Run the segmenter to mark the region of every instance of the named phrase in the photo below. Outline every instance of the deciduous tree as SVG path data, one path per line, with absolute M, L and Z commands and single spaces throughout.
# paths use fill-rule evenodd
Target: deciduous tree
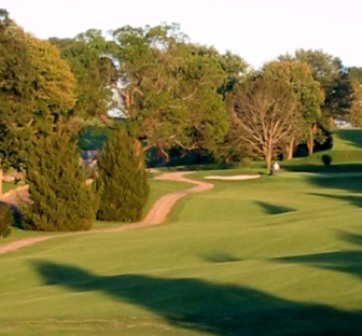
M 11 166 L 18 168 L 22 167 L 26 161 L 28 151 L 33 139 L 42 134 L 52 132 L 55 123 L 62 117 L 68 116 L 75 102 L 74 87 L 74 78 L 66 62 L 61 58 L 57 48 L 26 33 L 11 20 L 6 11 L 1 11 L 0 16 L 0 61 L 1 65 L 0 74 L 0 151 L 2 163 L 4 168 Z
M 330 126 L 334 126 L 334 117 L 346 118 L 353 99 L 353 92 L 348 70 L 339 58 L 328 54 L 320 50 L 306 50 L 300 49 L 295 52 L 295 58 L 307 62 L 311 68 L 314 78 L 319 81 L 324 92 L 325 96 L 325 100 L 322 106 L 323 117 L 329 120 Z
M 240 141 L 247 150 L 249 155 L 257 158 L 264 159 L 268 170 L 271 171 L 272 163 L 272 159 L 278 155 L 284 150 L 285 146 L 295 134 L 294 129 L 300 114 L 298 113 L 299 103 L 290 87 L 282 80 L 270 80 L 258 77 L 250 79 L 241 84 L 236 86 L 232 93 L 228 95 L 228 107 Z
M 185 150 L 198 150 L 213 151 L 216 143 L 221 141 L 228 127 L 228 122 L 225 108 L 218 90 L 223 85 L 226 75 L 222 68 L 220 58 L 214 49 L 185 43 L 182 35 L 175 26 L 159 26 L 155 27 L 138 28 L 124 27 L 113 32 L 118 49 L 118 57 L 123 77 L 119 80 L 124 84 L 118 88 L 123 99 L 125 113 L 128 122 L 138 138 L 143 140 L 146 149 L 156 146 L 165 156 L 167 161 L 167 149 L 176 146 Z
M 301 117 L 297 119 L 298 123 L 295 127 L 295 133 L 287 147 L 287 154 L 288 159 L 292 159 L 294 146 L 306 139 L 309 154 L 312 154 L 314 150 L 314 139 L 318 122 L 321 120 L 321 106 L 324 100 L 324 95 L 319 82 L 314 79 L 310 67 L 306 62 L 294 59 L 280 59 L 282 60 L 270 62 L 264 65 L 262 72 L 263 76 L 271 80 L 282 81 L 292 89 L 299 103 Z

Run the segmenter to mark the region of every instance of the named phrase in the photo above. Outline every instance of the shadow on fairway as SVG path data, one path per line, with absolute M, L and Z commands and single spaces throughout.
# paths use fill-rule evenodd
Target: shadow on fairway
M 319 173 L 362 173 L 362 164 L 357 163 L 353 163 L 343 164 L 344 163 L 333 164 L 329 166 L 325 166 L 321 164 L 304 164 L 296 165 L 288 164 L 290 165 L 285 164 L 283 167 L 284 170 L 294 172 Z
M 357 207 L 362 207 L 362 196 L 344 195 L 335 195 L 316 193 L 310 193 L 309 195 L 317 196 L 327 198 L 339 200 L 350 203 L 351 204 Z
M 238 262 L 243 260 L 228 254 L 214 254 L 212 255 L 205 255 L 201 257 L 201 259 L 207 262 L 214 263 L 223 263 Z
M 314 267 L 336 271 L 350 274 L 358 278 L 362 278 L 362 235 L 352 234 L 353 233 L 337 232 L 340 239 L 347 241 L 360 248 L 359 250 L 353 249 L 349 250 L 328 252 L 307 255 L 295 256 L 278 259 L 280 261 L 291 263 L 302 263 Z
M 268 214 L 273 215 L 286 213 L 295 211 L 295 209 L 283 206 L 273 204 L 261 201 L 255 201 L 255 203 L 261 207 L 267 215 Z
M 339 137 L 357 148 L 362 148 L 362 130 L 360 129 L 342 129 L 338 130 L 338 135 Z
M 361 313 L 341 311 L 328 306 L 288 301 L 257 290 L 228 284 L 218 284 L 192 278 L 159 278 L 136 274 L 124 275 L 102 276 L 95 274 L 74 266 L 58 264 L 44 261 L 38 261 L 33 264 L 35 269 L 43 278 L 45 285 L 61 286 L 75 292 L 99 291 L 107 294 L 114 299 L 137 305 L 161 316 L 168 323 L 174 326 L 191 330 L 207 332 L 213 335 L 341 335 L 362 335 Z
M 338 175 L 329 176 L 326 174 L 322 174 L 320 175 L 312 176 L 308 177 L 308 181 L 312 184 L 319 187 L 328 188 L 340 189 L 345 191 L 358 193 L 362 192 L 362 175 L 346 174 L 338 176 Z M 360 172 L 362 172 L 362 168 L 361 170 Z

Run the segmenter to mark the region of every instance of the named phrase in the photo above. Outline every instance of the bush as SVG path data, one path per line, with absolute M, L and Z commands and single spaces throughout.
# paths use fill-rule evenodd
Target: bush
M 323 154 L 325 155 L 322 155 L 321 159 L 325 167 L 326 165 L 327 167 L 331 165 L 332 159 L 333 158 L 329 155 L 327 154 Z
M 86 185 L 86 173 L 79 156 L 77 148 L 77 142 L 73 140 L 69 134 L 58 132 L 49 136 L 38 139 L 28 156 L 26 180 L 29 187 L 29 194 L 30 202 L 22 204 L 23 226 L 26 229 L 45 231 L 68 231 L 85 230 L 90 229 L 95 218 L 96 208 L 96 200 L 94 192 L 91 187 Z
M 0 204 L 0 238 L 5 238 L 10 235 L 11 231 L 11 226 L 14 225 L 14 218 L 13 213 L 11 209 L 8 205 L 4 204 Z
M 133 222 L 141 219 L 145 205 L 147 201 L 149 193 L 149 184 L 144 162 L 143 151 L 139 142 L 128 135 L 127 131 L 121 130 L 114 136 L 109 138 L 97 160 L 98 174 L 96 182 L 96 187 L 100 202 L 97 217 L 99 220 L 112 221 Z

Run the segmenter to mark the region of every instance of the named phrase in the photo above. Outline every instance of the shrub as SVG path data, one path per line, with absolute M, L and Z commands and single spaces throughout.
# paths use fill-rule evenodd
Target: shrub
M 98 176 L 96 182 L 96 187 L 100 202 L 97 217 L 99 220 L 112 221 L 133 222 L 141 219 L 145 205 L 147 201 L 149 193 L 149 187 L 147 174 L 145 168 L 143 153 L 140 142 L 129 136 L 125 130 L 121 130 L 114 136 L 109 138 L 98 158 L 97 164 L 98 170 Z
M 4 204 L 0 204 L 0 238 L 5 238 L 10 235 L 11 231 L 11 227 L 14 223 L 14 218 L 13 213 L 11 209 L 8 205 Z
M 77 146 L 77 142 L 73 140 L 69 134 L 57 131 L 57 132 L 49 136 L 38 139 L 29 154 L 28 158 L 26 180 L 29 186 L 29 194 L 30 202 L 22 204 L 22 213 L 24 222 L 22 226 L 26 229 L 45 231 L 68 231 L 85 230 L 90 229 L 95 218 L 96 208 L 96 200 L 94 192 L 91 187 L 86 185 L 86 173 L 79 156 Z
M 332 161 L 332 157 L 330 155 L 326 154 L 322 155 L 321 159 L 325 167 L 326 165 L 327 167 L 331 165 Z

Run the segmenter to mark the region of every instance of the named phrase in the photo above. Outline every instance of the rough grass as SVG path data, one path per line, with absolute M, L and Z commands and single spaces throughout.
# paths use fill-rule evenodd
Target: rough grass
M 134 231 L 53 239 L 0 257 L 1 286 L 0 291 L 0 335 L 238 335 L 362 335 L 362 238 L 361 217 L 362 195 L 362 173 L 345 164 L 342 172 L 325 172 L 321 169 L 294 172 L 284 169 L 274 177 L 264 175 L 259 179 L 247 181 L 213 181 L 215 188 L 207 192 L 188 196 L 177 203 L 166 225 Z M 152 186 L 160 195 L 176 186 L 165 181 L 158 181 Z M 212 172 L 212 174 L 240 174 L 241 170 Z M 202 178 L 211 173 L 200 170 L 194 177 Z

